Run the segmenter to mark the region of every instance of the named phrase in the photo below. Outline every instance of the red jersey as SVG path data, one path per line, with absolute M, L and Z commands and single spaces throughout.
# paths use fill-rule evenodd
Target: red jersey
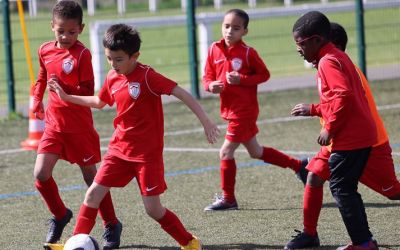
M 208 56 L 205 67 L 205 73 L 203 77 L 203 84 L 206 91 L 209 91 L 209 86 L 212 81 L 221 80 L 224 84 L 224 88 L 220 95 L 220 105 L 221 117 L 227 120 L 238 119 L 257 118 L 259 111 L 257 96 L 257 85 L 266 81 L 270 78 L 270 74 L 266 66 L 256 51 L 256 50 L 248 46 L 242 41 L 229 48 L 225 47 L 224 39 L 214 43 L 209 47 Z M 236 85 L 229 84 L 226 80 L 226 72 L 237 71 L 240 75 L 240 84 Z
M 109 144 L 108 153 L 128 161 L 147 162 L 153 161 L 162 158 L 162 155 L 164 143 L 163 139 L 164 135 L 164 121 L 161 97 L 162 94 L 170 95 L 173 89 L 177 84 L 173 81 L 163 76 L 148 66 L 138 63 L 135 69 L 127 76 L 117 73 L 113 70 L 109 71 L 99 95 L 101 100 L 111 106 L 116 102 L 116 108 L 117 114 L 114 120 L 114 126 L 115 130 Z
M 325 123 L 324 128 L 332 135 L 332 150 L 350 150 L 368 147 L 374 145 L 377 140 L 377 133 L 375 123 L 370 111 L 361 80 L 352 61 L 345 53 L 335 47 L 332 43 L 328 43 L 319 51 L 318 58 L 318 65 L 317 82 L 320 99 L 319 105 L 311 105 L 311 115 L 320 114 Z
M 94 78 L 91 60 L 91 53 L 82 43 L 78 41 L 69 49 L 65 49 L 56 47 L 56 41 L 50 41 L 41 45 L 38 52 L 40 66 L 37 80 L 34 89 L 34 101 L 42 101 L 48 80 L 54 75 L 58 78 L 59 83 L 67 94 L 80 95 L 94 95 Z M 47 108 L 45 114 L 45 128 L 65 133 L 80 133 L 85 132 L 89 129 L 93 130 L 93 123 L 91 109 L 89 108 L 63 101 L 59 98 L 55 92 L 49 90 Z

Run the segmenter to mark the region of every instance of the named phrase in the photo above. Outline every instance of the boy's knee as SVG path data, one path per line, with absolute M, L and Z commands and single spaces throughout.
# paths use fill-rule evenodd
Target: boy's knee
M 158 221 L 158 220 L 162 218 L 165 212 L 162 210 L 158 208 L 154 207 L 145 207 L 146 214 L 153 219 Z
M 35 168 L 33 175 L 36 181 L 37 180 L 43 182 L 48 180 L 51 176 L 51 172 L 36 170 Z
M 225 150 L 221 150 L 220 153 L 220 159 L 222 160 L 226 160 L 233 159 L 233 151 Z

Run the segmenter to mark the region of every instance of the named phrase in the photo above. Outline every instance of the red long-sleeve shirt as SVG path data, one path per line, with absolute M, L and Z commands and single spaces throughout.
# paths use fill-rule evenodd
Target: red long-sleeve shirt
M 209 86 L 211 82 L 219 80 L 224 83 L 224 88 L 220 95 L 220 107 L 221 117 L 228 120 L 233 119 L 252 119 L 257 118 L 259 110 L 257 96 L 257 85 L 267 81 L 271 76 L 265 64 L 256 51 L 256 50 L 248 46 L 242 41 L 229 48 L 225 48 L 225 43 L 222 38 L 221 40 L 212 44 L 209 49 L 208 56 L 205 67 L 205 73 L 203 77 L 203 84 L 206 91 L 209 91 Z M 226 72 L 237 71 L 240 75 L 240 84 L 236 85 L 228 84 L 226 78 Z
M 347 55 L 335 47 L 332 43 L 328 43 L 319 51 L 318 60 L 317 84 L 320 98 L 320 103 L 311 105 L 311 115 L 318 115 L 322 117 L 325 122 L 324 127 L 332 136 L 332 150 L 350 150 L 368 147 L 376 143 L 377 137 L 376 126 L 370 111 L 365 93 L 362 86 L 360 78 L 353 63 Z

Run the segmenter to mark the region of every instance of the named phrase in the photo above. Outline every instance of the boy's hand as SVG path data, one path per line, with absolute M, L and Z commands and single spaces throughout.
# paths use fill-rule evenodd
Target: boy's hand
M 226 72 L 226 78 L 228 83 L 233 85 L 237 85 L 240 84 L 240 75 L 237 71 L 233 71 L 231 72 Z
M 208 120 L 207 122 L 208 123 L 204 125 L 204 129 L 207 139 L 210 144 L 217 142 L 217 138 L 219 137 L 220 131 L 218 127 L 212 122 Z
M 32 111 L 36 118 L 40 120 L 43 120 L 45 116 L 44 111 L 44 106 L 42 102 L 43 101 L 38 100 L 34 100 L 33 105 Z
M 308 104 L 300 103 L 295 105 L 291 112 L 291 115 L 296 116 L 310 116 L 310 104 Z
M 224 86 L 223 82 L 222 82 L 218 80 L 219 81 L 214 81 L 210 83 L 209 87 L 209 91 L 216 94 L 221 93 L 224 87 Z
M 320 133 L 319 137 L 318 138 L 318 143 L 322 146 L 328 146 L 331 142 L 331 137 L 328 131 L 324 128 L 323 128 Z
M 60 98 L 60 99 L 65 100 L 66 100 L 67 96 L 68 96 L 62 88 L 58 83 L 56 80 L 52 79 L 51 78 L 48 82 L 48 86 L 50 91 L 55 91 Z

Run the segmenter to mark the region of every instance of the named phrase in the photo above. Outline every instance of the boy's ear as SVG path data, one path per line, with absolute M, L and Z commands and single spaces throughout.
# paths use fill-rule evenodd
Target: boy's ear
M 82 32 L 85 26 L 85 24 L 83 22 L 80 26 L 80 34 Z
M 139 51 L 135 53 L 131 56 L 134 57 L 136 59 L 139 57 L 140 53 Z

